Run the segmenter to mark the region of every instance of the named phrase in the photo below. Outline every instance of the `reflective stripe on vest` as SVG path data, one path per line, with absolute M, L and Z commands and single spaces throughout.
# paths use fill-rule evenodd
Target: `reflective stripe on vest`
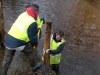
M 33 18 L 31 18 L 27 20 L 22 26 L 16 22 L 14 24 L 22 31 L 26 33 L 27 33 L 27 30 L 25 28 L 28 22 L 33 21 Z
M 34 18 L 28 15 L 27 12 L 25 12 L 20 15 L 12 26 L 9 32 L 7 33 L 10 35 L 16 38 L 24 41 L 29 42 L 30 40 L 28 37 L 27 30 L 31 23 L 35 22 Z

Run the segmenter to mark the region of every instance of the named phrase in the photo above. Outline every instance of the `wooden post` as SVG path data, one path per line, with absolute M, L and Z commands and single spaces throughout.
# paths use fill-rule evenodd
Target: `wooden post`
M 47 51 L 45 50 L 50 49 L 50 43 L 51 31 L 51 26 L 52 22 L 48 22 L 50 21 L 46 22 L 45 32 L 44 41 L 44 51 Z M 50 54 L 45 53 L 44 56 L 44 63 L 48 68 L 50 65 Z
M 0 49 L 4 49 L 4 48 L 3 44 L 6 33 L 4 29 L 4 24 L 3 13 L 2 4 L 2 0 L 0 0 Z
M 0 23 L 1 21 L 4 26 L 3 14 L 2 4 L 2 0 L 0 0 Z

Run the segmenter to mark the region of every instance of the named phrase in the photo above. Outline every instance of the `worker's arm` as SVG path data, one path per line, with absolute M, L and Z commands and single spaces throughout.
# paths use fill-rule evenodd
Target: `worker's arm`
M 37 23 L 35 22 L 33 23 L 29 26 L 27 33 L 28 31 L 28 36 L 30 40 L 31 45 L 33 46 L 37 46 L 38 45 L 38 41 L 37 30 Z
M 52 54 L 57 54 L 61 53 L 65 45 L 65 43 L 64 43 L 60 45 L 59 46 L 56 50 L 49 50 L 49 53 Z
M 45 22 L 44 18 L 40 18 L 39 15 L 36 21 L 38 26 L 38 37 L 40 40 L 42 33 L 42 31 L 41 30 L 42 26 Z

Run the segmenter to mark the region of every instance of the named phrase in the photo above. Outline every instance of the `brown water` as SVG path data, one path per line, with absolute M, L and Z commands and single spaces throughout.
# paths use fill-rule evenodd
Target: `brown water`
M 100 49 L 99 51 L 100 45 L 100 25 L 99 27 L 100 21 L 100 0 L 56 0 L 48 0 L 50 1 L 44 0 L 7 0 L 3 0 L 3 10 L 5 25 L 5 29 L 7 32 L 10 28 L 12 24 L 20 13 L 24 11 L 26 9 L 24 8 L 28 3 L 32 3 L 33 2 L 39 4 L 40 8 L 40 12 L 39 15 L 44 17 L 47 20 L 45 21 L 51 20 L 52 22 L 52 32 L 53 32 L 59 29 L 63 29 L 65 32 L 65 36 L 66 44 L 64 49 L 62 53 L 62 60 L 60 66 L 60 75 L 100 75 Z M 23 53 L 17 52 L 11 65 L 8 72 L 14 70 L 19 67 L 20 68 L 23 70 L 29 69 L 31 67 L 29 67 L 27 59 Z M 36 57 L 39 55 L 39 57 L 37 61 L 41 60 L 43 45 L 43 36 L 39 41 L 39 45 L 38 45 Z M 3 55 L 5 55 L 1 52 L 0 56 L 2 62 Z M 44 25 L 42 29 L 43 33 L 42 35 L 44 36 Z

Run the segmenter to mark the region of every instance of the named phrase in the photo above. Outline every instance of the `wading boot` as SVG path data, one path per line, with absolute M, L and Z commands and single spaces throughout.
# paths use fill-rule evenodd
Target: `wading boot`
M 42 63 L 37 63 L 33 69 L 31 70 L 35 71 L 41 67 Z

